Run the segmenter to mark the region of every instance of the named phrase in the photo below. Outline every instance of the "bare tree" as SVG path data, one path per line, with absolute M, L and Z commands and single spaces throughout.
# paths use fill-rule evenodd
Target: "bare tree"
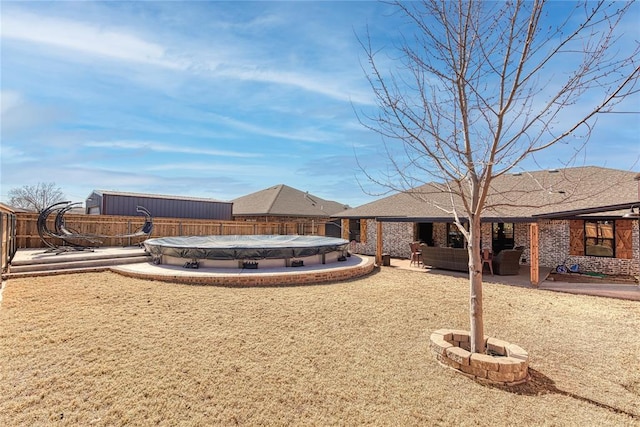
M 39 183 L 36 185 L 27 185 L 9 190 L 9 202 L 12 206 L 26 210 L 39 212 L 52 204 L 59 202 L 64 201 L 64 195 L 59 187 L 54 183 Z
M 380 178 L 370 171 L 365 171 L 370 178 L 390 189 L 408 192 L 418 183 L 437 182 L 441 190 L 449 193 L 451 204 L 438 206 L 450 214 L 468 242 L 469 259 L 471 352 L 484 352 L 481 242 L 481 218 L 491 195 L 492 181 L 514 169 L 524 160 L 558 143 L 579 139 L 579 146 L 587 141 L 599 113 L 609 112 L 629 95 L 636 94 L 640 71 L 637 40 L 625 39 L 618 26 L 633 4 L 596 2 L 547 4 L 544 0 L 499 2 L 426 0 L 418 3 L 396 1 L 392 3 L 411 25 L 412 34 L 405 34 L 397 57 L 391 61 L 397 68 L 386 70 L 390 60 L 372 46 L 371 37 L 361 42 L 368 58 L 367 75 L 378 104 L 377 112 L 360 117 L 363 124 L 383 136 L 391 167 L 390 172 Z M 468 231 L 462 224 L 461 215 L 469 221 Z M 634 43 L 625 53 L 624 41 Z

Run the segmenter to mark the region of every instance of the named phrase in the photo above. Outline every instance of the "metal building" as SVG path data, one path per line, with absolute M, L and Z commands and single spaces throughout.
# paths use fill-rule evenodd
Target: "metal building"
M 220 201 L 213 199 L 165 195 L 147 194 L 94 190 L 86 200 L 86 214 L 109 215 L 137 216 L 136 206 L 142 206 L 149 210 L 153 217 L 188 218 L 195 219 L 233 220 L 232 211 L 233 203 Z

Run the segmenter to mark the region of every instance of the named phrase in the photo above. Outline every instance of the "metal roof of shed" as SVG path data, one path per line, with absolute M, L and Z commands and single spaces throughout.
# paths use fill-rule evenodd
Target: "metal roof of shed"
M 223 201 L 215 199 L 209 198 L 193 197 L 189 196 L 169 195 L 156 194 L 146 193 L 142 193 L 124 192 L 105 190 L 93 190 L 92 194 L 93 193 L 97 193 L 99 195 L 113 195 L 117 196 L 138 197 L 151 198 L 162 199 L 177 200 L 200 201 L 206 202 L 227 203 L 233 203 L 231 202 Z

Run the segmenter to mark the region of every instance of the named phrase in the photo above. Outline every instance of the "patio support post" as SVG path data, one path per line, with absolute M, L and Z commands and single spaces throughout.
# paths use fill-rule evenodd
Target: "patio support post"
M 534 287 L 538 287 L 539 283 L 539 234 L 538 223 L 531 223 L 530 226 L 530 277 L 531 283 Z
M 376 220 L 376 250 L 375 263 L 378 265 L 382 265 L 383 238 L 383 231 L 382 222 Z

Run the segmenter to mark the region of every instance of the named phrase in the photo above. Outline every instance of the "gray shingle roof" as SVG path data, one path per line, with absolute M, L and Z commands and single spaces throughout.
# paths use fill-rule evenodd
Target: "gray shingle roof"
M 343 204 L 337 202 L 325 200 L 321 198 L 285 185 L 280 184 L 233 200 L 233 215 L 239 216 L 244 215 L 248 216 L 255 215 L 288 216 L 313 217 L 329 217 L 345 210 L 347 207 Z
M 636 180 L 637 173 L 615 169 L 587 166 L 550 171 L 544 170 L 504 175 L 495 179 L 492 183 L 483 217 L 501 219 L 524 220 L 538 214 L 566 211 L 596 207 L 638 202 L 640 181 Z M 449 220 L 453 218 L 453 214 L 446 212 L 451 210 L 452 205 L 450 196 L 441 185 L 430 183 L 413 189 L 405 193 L 398 193 L 387 197 L 343 212 L 333 216 L 346 218 L 404 217 L 408 220 L 413 219 L 434 220 Z M 465 216 L 459 196 L 455 198 L 458 215 Z

